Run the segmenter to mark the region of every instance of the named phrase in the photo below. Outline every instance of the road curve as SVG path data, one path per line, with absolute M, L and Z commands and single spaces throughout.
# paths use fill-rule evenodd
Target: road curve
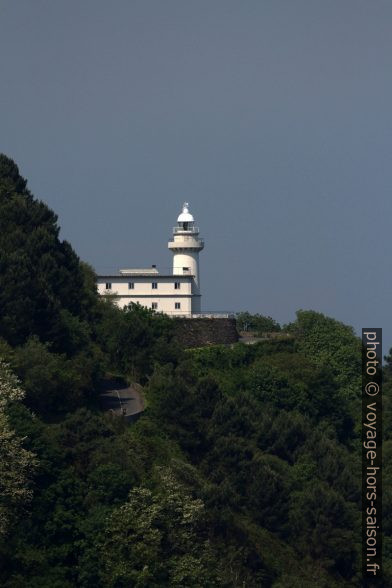
M 144 411 L 144 402 L 142 392 L 142 387 L 136 383 L 132 383 L 129 387 L 123 388 L 118 388 L 107 390 L 100 394 L 100 401 L 102 409 L 117 416 L 123 416 L 131 420 Z

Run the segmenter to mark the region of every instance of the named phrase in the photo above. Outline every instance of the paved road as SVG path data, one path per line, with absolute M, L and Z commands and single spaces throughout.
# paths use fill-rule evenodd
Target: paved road
M 100 395 L 101 405 L 103 410 L 111 412 L 119 416 L 123 415 L 125 417 L 134 417 L 144 411 L 144 404 L 141 390 L 143 390 L 139 384 L 131 384 L 131 386 L 124 388 L 118 388 L 105 391 Z

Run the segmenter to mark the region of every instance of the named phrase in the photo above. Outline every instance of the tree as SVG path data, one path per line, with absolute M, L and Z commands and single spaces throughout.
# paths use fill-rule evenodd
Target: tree
M 121 310 L 110 300 L 105 300 L 100 306 L 100 319 L 96 327 L 98 341 L 109 357 L 111 365 L 121 373 L 129 375 L 136 379 L 145 377 L 153 371 L 154 363 L 176 363 L 179 354 L 179 350 L 173 338 L 173 321 L 165 315 L 157 313 L 138 304 L 132 303 Z
M 203 531 L 203 524 L 205 507 L 201 500 L 193 498 L 183 485 L 176 479 L 171 469 L 161 467 L 156 470 L 159 482 L 155 491 L 142 486 L 131 490 L 127 502 L 113 512 L 109 518 L 101 550 L 103 565 L 102 575 L 105 586 L 111 587 L 144 586 L 152 588 L 156 586 L 190 587 L 219 586 L 218 574 L 209 543 Z
M 355 401 L 358 397 L 358 390 L 360 390 L 361 358 L 361 341 L 355 334 L 353 328 L 317 312 L 300 310 L 297 314 L 297 321 L 287 326 L 288 330 L 294 334 L 296 338 L 298 350 L 311 359 L 312 362 L 320 366 L 322 365 L 331 369 L 342 394 L 347 398 Z
M 56 215 L 42 202 L 34 198 L 26 186 L 27 182 L 21 177 L 17 165 L 9 158 L 0 153 L 0 335 L 13 345 L 23 344 L 31 334 L 35 334 L 44 342 L 51 342 L 54 350 L 64 352 L 71 355 L 85 346 L 89 338 L 89 321 L 92 301 L 97 299 L 97 295 L 88 281 L 77 256 L 68 242 L 59 240 L 59 229 Z
M 92 346 L 87 347 L 86 351 L 69 358 L 64 354 L 51 352 L 51 346 L 40 342 L 37 337 L 33 336 L 22 346 L 15 348 L 11 361 L 12 366 L 23 382 L 26 393 L 26 402 L 31 409 L 46 417 L 61 414 L 76 409 L 88 400 L 101 373 L 102 369 L 98 363 L 102 358 L 102 354 Z
M 23 509 L 32 497 L 31 481 L 37 462 L 34 454 L 23 447 L 23 440 L 17 436 L 10 426 L 7 410 L 11 403 L 20 402 L 24 395 L 17 380 L 4 363 L 0 360 L 0 535 L 7 534 L 12 521 Z
M 241 312 L 236 314 L 237 325 L 238 331 L 251 331 L 256 332 L 260 335 L 265 334 L 263 333 L 279 332 L 281 329 L 280 325 L 273 318 L 269 316 L 264 316 L 260 314 L 252 314 L 248 312 Z
M 318 560 L 325 569 L 335 570 L 344 577 L 349 578 L 354 574 L 358 556 L 358 544 L 359 528 L 356 524 L 355 512 L 352 504 L 345 502 L 340 494 L 318 480 L 312 480 L 307 483 L 302 482 L 301 488 L 291 494 L 289 516 L 289 528 L 300 554 L 308 554 L 316 560 Z

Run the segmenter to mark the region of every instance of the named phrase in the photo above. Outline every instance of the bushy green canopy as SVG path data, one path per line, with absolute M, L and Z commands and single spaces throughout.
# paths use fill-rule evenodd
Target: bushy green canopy
M 34 198 L 26 186 L 26 181 L 20 175 L 17 165 L 5 155 L 0 154 L 0 335 L 13 345 L 23 344 L 31 334 L 35 334 L 43 341 L 50 341 L 56 350 L 72 352 L 72 341 L 75 337 L 74 331 L 82 331 L 86 329 L 85 322 L 89 315 L 88 294 L 85 290 L 83 272 L 78 258 L 69 243 L 60 239 L 56 215 L 42 202 Z

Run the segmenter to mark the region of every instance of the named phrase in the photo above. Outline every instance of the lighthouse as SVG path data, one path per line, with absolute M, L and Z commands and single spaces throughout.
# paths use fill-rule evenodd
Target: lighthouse
M 189 205 L 186 201 L 182 206 L 182 211 L 177 219 L 177 224 L 173 229 L 173 238 L 168 242 L 168 247 L 173 253 L 173 275 L 189 275 L 193 276 L 192 285 L 192 311 L 197 313 L 201 311 L 201 298 L 200 287 L 199 264 L 199 253 L 204 247 L 204 242 L 199 236 L 199 228 L 195 226 L 194 218 L 189 209 Z
M 120 269 L 118 273 L 108 273 L 98 276 L 97 287 L 99 294 L 110 298 L 122 308 L 132 303 L 136 303 L 158 312 L 162 312 L 170 316 L 190 318 L 199 318 L 201 311 L 201 300 L 199 266 L 199 253 L 204 247 L 204 242 L 199 236 L 199 230 L 195 225 L 194 216 L 189 212 L 189 203 L 184 203 L 182 210 L 177 219 L 177 223 L 173 230 L 173 236 L 167 246 L 173 253 L 173 270 L 169 273 L 160 273 L 155 264 L 150 267 Z

